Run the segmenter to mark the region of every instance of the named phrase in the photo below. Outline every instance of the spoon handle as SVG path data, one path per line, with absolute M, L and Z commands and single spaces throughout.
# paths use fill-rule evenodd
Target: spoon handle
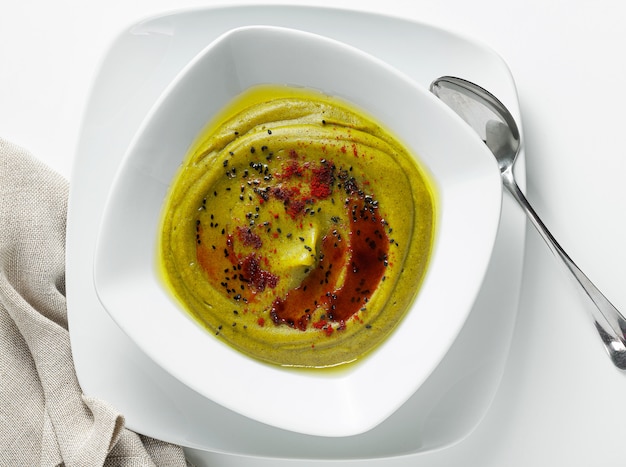
M 626 370 L 626 319 L 579 268 L 562 248 L 536 213 L 516 183 L 511 168 L 501 172 L 504 185 L 524 210 L 529 218 L 553 253 L 562 260 L 596 307 L 592 312 L 595 326 L 614 364 L 622 370 Z

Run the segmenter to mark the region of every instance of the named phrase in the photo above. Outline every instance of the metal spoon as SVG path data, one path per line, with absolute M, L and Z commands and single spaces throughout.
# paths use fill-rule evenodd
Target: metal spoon
M 553 253 L 561 259 L 596 306 L 591 312 L 595 326 L 612 361 L 619 369 L 626 370 L 626 319 L 610 302 L 575 264 L 550 233 L 519 188 L 515 180 L 513 168 L 521 147 L 520 134 L 514 118 L 504 105 L 494 96 L 483 88 L 471 82 L 459 78 L 446 76 L 435 80 L 431 85 L 430 90 L 462 118 L 478 133 L 497 159 L 503 184 L 526 213 Z

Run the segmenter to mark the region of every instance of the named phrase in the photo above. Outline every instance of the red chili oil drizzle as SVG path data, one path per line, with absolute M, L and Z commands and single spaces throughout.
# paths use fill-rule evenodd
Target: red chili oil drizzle
M 357 203 L 353 203 L 352 220 L 352 227 L 350 231 L 350 261 L 344 283 L 340 289 L 328 296 L 327 309 L 328 319 L 338 322 L 345 322 L 363 307 L 367 303 L 385 275 L 385 271 L 388 264 L 388 253 L 390 243 L 384 227 L 384 223 L 376 214 L 376 208 L 368 207 L 365 200 L 359 199 Z
M 199 220 L 196 223 L 196 255 L 198 262 L 200 266 L 213 280 L 215 279 L 214 268 L 210 268 L 211 262 L 210 253 L 208 249 L 202 242 L 201 240 L 203 232 L 203 227 Z
M 335 290 L 339 276 L 347 260 L 348 254 L 347 242 L 332 234 L 323 236 L 319 264 L 307 276 L 299 286 L 289 291 L 285 297 L 276 299 L 273 303 L 270 315 L 275 324 L 285 324 L 303 331 L 307 329 L 312 314 L 318 307 L 323 305 L 327 294 Z
M 384 228 L 384 222 L 376 216 L 376 206 L 367 203 L 365 198 L 351 197 L 349 205 L 351 219 L 350 240 L 349 245 L 332 234 L 326 235 L 322 241 L 320 260 L 317 268 L 310 273 L 300 286 L 290 291 L 285 298 L 275 299 L 270 314 L 274 324 L 285 324 L 303 331 L 307 329 L 313 312 L 320 306 L 325 310 L 325 319 L 342 324 L 340 328 L 345 327 L 345 322 L 363 308 L 369 300 L 383 278 L 388 262 L 389 240 Z M 338 285 L 338 279 L 342 268 L 348 268 L 342 285 Z

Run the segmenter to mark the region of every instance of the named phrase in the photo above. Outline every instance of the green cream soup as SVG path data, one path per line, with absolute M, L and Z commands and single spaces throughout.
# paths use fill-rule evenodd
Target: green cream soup
M 279 87 L 254 87 L 235 100 L 200 134 L 175 177 L 164 206 L 159 239 L 159 258 L 164 281 L 185 309 L 212 334 L 250 357 L 282 366 L 321 368 L 336 366 L 360 359 L 391 334 L 411 305 L 422 281 L 431 253 L 435 223 L 435 199 L 432 182 L 414 157 L 378 124 L 345 102 L 311 91 Z

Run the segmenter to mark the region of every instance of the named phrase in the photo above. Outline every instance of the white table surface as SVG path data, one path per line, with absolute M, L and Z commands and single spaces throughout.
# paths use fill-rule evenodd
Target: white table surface
M 621 151 L 626 94 L 620 91 L 626 74 L 624 8 L 618 0 L 533 0 L 512 2 L 508 0 L 317 0 L 314 5 L 355 8 L 423 21 L 471 36 L 492 46 L 507 61 L 517 83 L 525 133 L 528 197 L 564 248 L 617 307 L 626 311 L 626 184 L 621 182 L 626 163 Z M 626 376 L 611 365 L 588 318 L 589 304 L 529 225 L 520 308 L 509 361 L 500 390 L 486 418 L 468 438 L 452 448 L 465 465 L 525 467 L 564 465 L 573 466 L 624 465 Z M 123 28 L 147 16 L 185 8 L 231 4 L 227 2 L 184 0 L 109 0 L 105 2 L 69 0 L 27 0 L 0 5 L 0 136 L 23 146 L 69 179 L 81 116 L 98 64 L 111 42 Z M 232 465 L 228 456 L 215 456 L 214 465 Z

